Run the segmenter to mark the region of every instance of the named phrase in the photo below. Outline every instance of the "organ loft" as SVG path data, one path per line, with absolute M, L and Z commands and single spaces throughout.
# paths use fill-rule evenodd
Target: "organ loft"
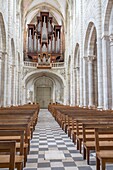
M 26 61 L 37 62 L 38 66 L 44 66 L 42 65 L 49 66 L 53 63 L 58 62 L 63 62 L 64 60 L 64 53 L 62 47 L 62 34 L 61 29 L 62 31 L 62 26 L 60 25 L 56 25 L 53 21 L 53 17 L 50 16 L 49 12 L 40 12 L 40 16 L 37 16 L 37 23 L 35 24 L 31 24 L 33 23 L 28 24 L 28 28 L 27 45 L 26 56 L 24 60 Z

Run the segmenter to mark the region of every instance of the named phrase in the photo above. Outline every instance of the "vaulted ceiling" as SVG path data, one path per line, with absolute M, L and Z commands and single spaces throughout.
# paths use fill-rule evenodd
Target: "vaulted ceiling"
M 51 15 L 54 19 L 59 25 L 65 25 L 66 15 L 66 10 L 69 3 L 69 0 L 37 0 L 39 1 L 35 0 L 19 0 L 19 3 L 23 12 L 23 23 L 25 24 L 24 26 L 30 23 L 40 11 L 46 11 L 50 12 Z

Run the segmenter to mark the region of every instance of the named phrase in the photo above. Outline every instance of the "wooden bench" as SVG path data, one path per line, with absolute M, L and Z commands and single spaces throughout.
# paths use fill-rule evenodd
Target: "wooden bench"
M 95 128 L 107 128 L 109 125 L 109 127 L 113 127 L 113 122 L 108 121 L 108 122 L 104 120 L 104 121 L 99 122 L 99 121 L 91 123 L 84 123 L 83 126 L 83 159 L 87 159 L 87 164 L 89 164 L 90 152 L 92 149 L 94 152 L 95 148 L 95 136 L 94 131 L 95 133 Z M 106 134 L 101 134 L 100 137 L 101 143 L 100 147 L 101 145 L 101 149 L 107 146 L 107 143 L 104 143 L 104 141 L 105 139 L 110 140 L 111 140 L 112 137 L 113 139 L 113 134 L 105 135 Z M 113 148 L 113 142 L 111 143 L 110 143 L 109 147 L 112 148 Z M 93 132 L 92 135 L 88 133 L 88 129 L 89 130 Z
M 95 142 L 96 158 L 96 170 L 100 170 L 100 163 L 101 165 L 101 170 L 105 170 L 106 163 L 113 163 L 113 145 L 111 149 L 111 147 L 109 147 L 111 142 L 113 143 L 113 138 L 112 136 L 111 140 L 109 140 L 105 138 L 104 143 L 108 142 L 107 143 L 107 146 L 101 149 L 100 141 L 101 141 L 99 136 L 101 135 L 99 134 L 105 134 L 107 135 L 112 133 L 113 135 L 113 127 L 109 127 L 109 126 L 106 128 L 96 128 L 95 131 Z
M 17 168 L 17 170 L 22 170 L 23 168 L 23 158 L 15 154 L 16 148 L 16 142 L 14 141 L 0 141 L 0 152 L 2 152 L 2 154 L 0 154 L 0 168 L 9 168 L 9 170 L 15 170 L 13 169 Z M 3 154 L 4 150 L 8 150 L 6 151 L 10 153 L 6 155 Z
M 25 166 L 27 159 L 27 154 L 29 153 L 30 145 L 30 140 L 32 137 L 33 132 L 38 119 L 39 106 L 35 105 L 25 105 L 23 106 L 14 107 L 6 108 L 0 108 L 0 141 L 15 140 L 16 142 L 16 149 L 17 153 L 19 150 L 20 154 L 21 155 L 22 155 L 24 159 L 23 158 L 24 166 Z M 21 141 L 21 137 L 19 137 L 19 132 L 22 131 L 23 133 L 23 151 L 22 153 Z M 14 136 L 13 133 L 10 132 L 14 132 Z M 18 154 L 18 158 L 19 160 L 19 156 Z M 16 166 L 17 168 L 17 164 L 16 162 Z M 21 169 L 23 169 L 22 167 L 21 165 Z M 20 170 L 19 168 L 18 166 L 18 170 Z M 6 134 L 7 133 L 9 134 Z M 16 157 L 17 159 L 17 156 Z

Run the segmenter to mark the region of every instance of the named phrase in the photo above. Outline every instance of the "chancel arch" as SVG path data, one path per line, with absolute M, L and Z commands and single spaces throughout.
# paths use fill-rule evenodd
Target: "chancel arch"
M 97 107 L 98 105 L 98 84 L 97 67 L 97 33 L 96 28 L 93 22 L 90 22 L 87 29 L 85 40 L 84 52 L 83 63 L 83 68 L 84 80 L 83 78 L 84 84 L 84 107 L 88 105 L 90 107 Z
M 64 103 L 64 95 L 65 81 L 59 76 L 61 75 L 57 75 L 53 73 L 46 71 L 42 70 L 44 71 L 38 72 L 36 72 L 25 77 L 24 82 L 23 82 L 25 85 L 24 89 L 25 97 L 24 99 L 26 103 L 31 102 L 37 102 L 35 101 L 39 102 L 38 95 L 37 95 L 39 91 L 37 93 L 36 90 L 37 92 L 37 87 L 41 89 L 41 87 L 44 87 L 45 85 L 45 89 L 44 89 L 45 91 L 47 87 L 48 92 L 50 95 L 50 97 L 48 101 L 43 101 L 46 103 L 46 107 L 47 107 L 47 103 L 51 102 Z M 40 95 L 41 97 L 41 94 Z

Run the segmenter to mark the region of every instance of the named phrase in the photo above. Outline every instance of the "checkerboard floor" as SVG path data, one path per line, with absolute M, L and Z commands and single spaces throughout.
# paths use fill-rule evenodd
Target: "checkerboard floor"
M 23 170 L 96 170 L 95 161 L 95 153 L 91 153 L 90 161 L 90 165 L 91 166 L 87 165 L 86 160 L 83 160 L 82 154 L 81 154 L 77 151 L 76 147 L 72 142 L 71 140 L 59 126 L 50 113 L 46 110 L 40 110 L 38 123 L 37 124 L 35 130 L 33 134 L 33 139 L 31 140 L 30 149 L 30 153 L 29 153 L 27 162 L 26 166 Z M 106 169 L 109 170 L 113 170 L 113 165 L 107 165 Z

